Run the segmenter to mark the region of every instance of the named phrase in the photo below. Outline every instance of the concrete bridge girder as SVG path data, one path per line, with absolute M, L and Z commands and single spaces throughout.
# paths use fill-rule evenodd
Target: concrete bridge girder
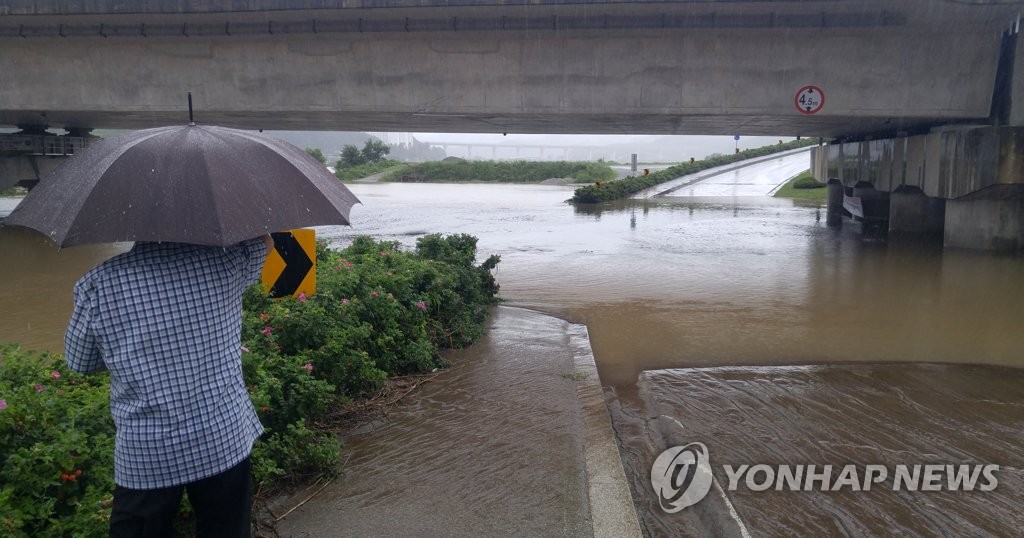
M 816 173 L 821 180 L 836 178 L 846 186 L 853 187 L 859 182 L 869 183 L 879 190 L 893 191 L 902 186 L 916 187 L 927 196 L 954 199 L 963 197 L 996 185 L 1024 184 L 1024 127 L 959 126 L 935 129 L 929 134 L 904 137 L 832 144 L 817 150 Z
M 32 187 L 40 178 L 53 170 L 67 158 L 62 156 L 44 156 L 25 155 L 21 156 L 0 156 L 0 191 L 18 185 Z
M 184 93 L 193 92 L 199 121 L 246 128 L 554 133 L 788 134 L 832 136 L 857 132 L 905 129 L 989 116 L 1000 43 L 998 33 L 980 28 L 956 36 L 909 27 L 863 28 L 719 28 L 616 30 L 461 32 L 237 36 L 5 38 L 0 53 L 0 72 L 21 74 L 0 81 L 6 100 L 0 107 L 0 124 L 137 128 L 183 121 Z M 825 104 L 817 114 L 801 114 L 794 102 L 799 88 L 813 84 L 825 92 Z
M 975 126 L 937 129 L 929 134 L 899 138 L 834 144 L 816 148 L 812 160 L 815 176 L 830 183 L 829 215 L 835 214 L 843 200 L 841 190 L 845 187 L 848 194 L 853 195 L 869 186 L 887 197 L 886 215 L 890 232 L 942 232 L 945 246 L 989 250 L 1024 250 L 1024 127 Z

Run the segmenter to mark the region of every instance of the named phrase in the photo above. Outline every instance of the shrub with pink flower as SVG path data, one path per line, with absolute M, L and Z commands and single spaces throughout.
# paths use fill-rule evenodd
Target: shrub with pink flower
M 61 377 L 61 373 L 59 371 L 55 370 L 53 370 L 52 372 L 51 370 L 50 376 L 54 379 L 58 379 Z
M 420 310 L 425 312 L 427 307 L 426 304 L 423 300 L 421 300 L 416 303 L 416 307 Z

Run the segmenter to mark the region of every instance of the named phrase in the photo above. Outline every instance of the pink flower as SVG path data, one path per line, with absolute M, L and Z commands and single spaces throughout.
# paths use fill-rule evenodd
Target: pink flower
M 424 301 L 421 300 L 416 303 L 416 307 L 422 311 L 425 311 L 427 307 Z
M 343 305 L 347 305 L 350 302 L 348 298 L 343 298 L 341 302 Z
M 50 374 L 53 379 L 59 379 L 61 376 L 60 372 L 55 370 Z
M 6 400 L 2 399 L 0 399 L 0 410 L 6 409 L 8 406 Z
M 297 300 L 300 302 L 306 302 L 307 298 L 306 294 L 303 292 L 297 296 Z
M 267 326 L 260 332 L 266 336 L 270 336 L 272 332 L 273 328 L 271 326 Z
M 344 266 L 347 268 L 350 268 L 354 265 L 350 262 L 345 262 Z
M 312 373 L 313 369 L 313 365 L 310 363 L 306 363 L 304 366 L 308 373 Z
M 370 295 L 372 296 L 370 297 L 379 297 L 379 293 L 375 291 L 372 291 Z
M 388 254 L 389 253 L 385 250 L 381 250 L 383 251 L 380 251 L 380 255 L 383 256 L 387 256 Z
M 245 352 L 250 352 L 250 349 L 246 347 L 248 346 L 242 345 L 241 348 L 242 351 Z
M 45 390 L 43 386 L 39 384 L 35 384 L 34 387 L 37 392 L 37 393 L 41 393 Z
M 389 292 L 388 294 L 387 292 L 387 297 L 389 298 L 393 298 L 393 294 Z

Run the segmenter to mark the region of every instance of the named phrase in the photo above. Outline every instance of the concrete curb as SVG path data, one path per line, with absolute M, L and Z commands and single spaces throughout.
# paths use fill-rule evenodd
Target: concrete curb
M 588 484 L 589 501 L 594 538 L 640 538 L 642 535 L 622 463 L 591 348 L 587 328 L 578 324 L 569 324 L 570 347 L 573 353 L 575 371 L 582 376 L 577 385 L 577 392 L 584 420 L 585 440 L 585 461 Z

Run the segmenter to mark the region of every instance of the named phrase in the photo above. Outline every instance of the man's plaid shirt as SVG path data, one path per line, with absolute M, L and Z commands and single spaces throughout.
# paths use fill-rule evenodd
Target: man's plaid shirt
M 111 410 L 116 426 L 115 461 L 115 483 L 129 489 L 152 489 L 188 483 L 223 472 L 249 456 L 253 442 L 263 431 L 242 378 L 240 338 L 243 290 L 258 280 L 268 247 L 259 238 L 226 248 L 169 243 L 139 243 L 130 251 L 113 258 L 87 272 L 74 287 L 75 306 L 65 338 L 68 367 L 79 372 L 111 371 Z

